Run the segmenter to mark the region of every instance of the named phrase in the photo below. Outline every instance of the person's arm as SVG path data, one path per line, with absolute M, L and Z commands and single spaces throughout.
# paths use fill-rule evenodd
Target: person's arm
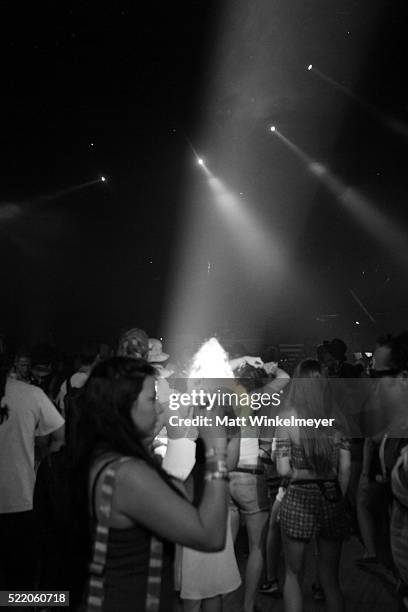
M 269 382 L 265 387 L 265 391 L 270 393 L 270 392 L 274 393 L 279 392 L 287 386 L 290 381 L 290 377 L 287 373 L 282 370 L 277 371 L 281 374 Z
M 338 479 L 340 488 L 344 497 L 346 494 L 350 478 L 351 462 L 351 455 L 350 451 L 345 449 L 341 448 L 339 452 L 339 456 Z
M 361 475 L 361 479 L 368 479 L 374 452 L 374 443 L 372 438 L 365 438 L 364 442 L 363 453 L 363 457 Z
M 229 471 L 233 471 L 237 466 L 239 461 L 240 449 L 240 443 L 241 439 L 240 435 L 236 435 L 230 440 L 228 444 L 227 457 L 227 466 Z
M 166 454 L 163 459 L 162 468 L 170 475 L 180 480 L 185 481 L 188 477 L 194 467 L 195 463 L 196 444 L 195 441 L 185 438 L 168 438 Z
M 65 425 L 63 425 L 53 432 L 47 435 L 39 436 L 35 436 L 35 446 L 39 451 L 41 459 L 50 453 L 59 451 L 59 450 L 65 441 Z
M 65 404 L 64 399 L 67 392 L 67 384 L 65 380 L 61 385 L 56 399 L 56 404 L 59 410 L 61 415 L 65 418 Z
M 48 449 L 48 453 L 57 452 L 65 442 L 65 424 L 59 428 L 54 431 L 50 434 L 50 443 Z
M 288 381 L 290 380 L 290 376 L 287 372 L 282 369 L 278 367 L 277 367 L 275 375 L 276 378 Z
M 235 370 L 246 364 L 248 364 L 254 367 L 263 367 L 263 362 L 260 357 L 246 356 L 235 358 L 229 360 L 229 364 L 232 370 Z
M 292 469 L 290 460 L 291 458 L 291 448 L 290 439 L 284 427 L 277 427 L 276 429 L 275 436 L 272 443 L 272 457 L 276 464 L 278 474 L 283 477 L 291 475 Z
M 408 445 L 407 445 L 403 447 L 400 452 L 400 456 L 402 457 L 402 464 L 405 471 L 408 476 Z
M 177 494 L 160 476 L 153 468 L 141 461 L 132 461 L 124 464 L 118 472 L 115 497 L 118 511 L 165 539 L 192 548 L 209 552 L 222 550 L 225 544 L 228 502 L 228 482 L 226 478 L 212 477 L 213 467 L 206 472 L 205 488 L 200 506 L 196 508 L 183 497 Z M 226 443 L 225 439 L 215 447 L 209 464 L 216 465 L 218 460 L 225 463 Z
M 290 381 L 290 377 L 288 373 L 283 370 L 284 369 L 279 368 L 276 362 L 268 362 L 263 365 L 265 371 L 271 376 L 275 377 L 267 383 L 263 389 L 263 392 L 272 393 L 279 392 L 285 388 Z
M 64 442 L 65 433 L 64 420 L 59 413 L 53 404 L 41 389 L 33 386 L 31 390 L 37 410 L 38 420 L 35 434 L 37 438 L 44 439 L 48 438 L 47 445 L 47 452 L 57 452 Z

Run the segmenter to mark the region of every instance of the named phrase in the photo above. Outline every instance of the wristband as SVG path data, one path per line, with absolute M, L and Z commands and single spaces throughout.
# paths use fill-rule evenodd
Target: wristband
M 221 450 L 216 449 L 213 447 L 209 448 L 205 451 L 205 457 L 207 460 L 210 459 L 215 459 L 217 455 L 219 456 L 226 457 L 227 453 L 226 448 L 225 448 Z
M 204 480 L 208 482 L 214 480 L 223 480 L 227 482 L 229 481 L 229 476 L 228 471 L 216 471 L 214 472 L 210 471 L 212 472 L 207 472 L 204 477 Z
M 224 472 L 228 473 L 228 469 L 226 461 L 226 457 L 221 459 L 216 459 L 209 461 L 206 462 L 206 473 L 217 472 Z

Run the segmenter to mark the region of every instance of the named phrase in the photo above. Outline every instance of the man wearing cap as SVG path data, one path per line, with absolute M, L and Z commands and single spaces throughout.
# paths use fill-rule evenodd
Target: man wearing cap
M 149 347 L 148 360 L 156 369 L 161 379 L 166 379 L 174 373 L 174 367 L 169 364 L 163 365 L 163 363 L 169 359 L 169 355 L 162 350 L 162 343 L 159 339 L 151 338 L 149 340 Z M 168 401 L 168 397 L 167 399 L 164 401 Z
M 162 345 L 160 341 L 156 339 L 151 339 L 154 361 L 150 360 L 150 341 L 148 336 L 145 331 L 139 328 L 131 328 L 123 333 L 119 340 L 117 352 L 118 356 L 128 357 L 136 359 L 144 359 L 148 361 L 156 368 L 160 377 L 158 378 L 156 388 L 157 399 L 160 404 L 165 404 L 169 401 L 170 389 L 166 380 L 162 377 L 159 368 L 157 368 L 157 364 L 168 359 L 168 355 L 162 352 Z M 163 423 L 159 418 L 159 422 L 160 430 Z
M 168 404 L 171 393 L 170 385 L 165 379 L 173 373 L 168 369 L 162 364 L 170 358 L 168 354 L 163 352 L 162 347 L 162 342 L 159 340 L 151 337 L 148 341 L 148 354 L 147 359 L 152 366 L 154 366 L 158 374 L 156 389 L 158 403 L 166 405 Z
M 117 355 L 126 357 L 148 359 L 149 347 L 149 338 L 145 331 L 139 328 L 131 328 L 122 334 L 119 341 Z

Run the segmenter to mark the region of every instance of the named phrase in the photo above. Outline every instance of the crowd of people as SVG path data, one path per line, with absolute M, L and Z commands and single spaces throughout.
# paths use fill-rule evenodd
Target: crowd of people
M 283 598 L 287 612 L 299 612 L 304 608 L 305 588 L 303 578 L 307 552 L 311 547 L 315 561 L 312 594 L 331 612 L 346 610 L 338 571 L 344 545 L 351 537 L 359 538 L 365 553 L 354 561 L 358 567 L 393 581 L 401 609 L 408 609 L 408 333 L 379 338 L 371 353 L 355 354 L 353 362 L 347 360 L 347 346 L 339 339 L 323 342 L 310 357 L 304 359 L 291 371 L 278 361 L 268 360 L 269 351 L 250 357 L 243 346 L 223 346 L 212 337 L 191 358 L 174 366 L 160 342 L 137 327 L 123 333 L 115 349 L 91 343 L 83 344 L 77 362 L 68 365 L 43 353 L 42 358 L 23 348 L 2 364 L 0 383 L 0 591 L 70 591 L 70 609 L 80 612 L 116 612 L 145 611 L 222 612 L 225 595 L 243 586 L 242 612 L 256 612 L 259 592 L 269 597 L 271 611 L 276 598 Z M 170 398 L 200 390 L 219 395 L 220 385 L 230 400 L 195 406 L 181 403 L 177 412 L 185 425 L 172 426 Z M 243 569 L 237 562 L 237 538 L 246 539 L 247 555 Z M 241 397 L 260 398 L 270 398 L 261 406 L 240 401 Z M 203 415 L 218 415 L 223 424 L 203 422 Z M 52 602 L 38 602 L 36 610 L 52 610 Z M 248 424 L 249 414 L 266 418 Z

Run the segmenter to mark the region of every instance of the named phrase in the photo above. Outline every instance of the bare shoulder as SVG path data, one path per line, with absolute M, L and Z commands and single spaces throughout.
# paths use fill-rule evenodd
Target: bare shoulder
M 144 460 L 136 458 L 131 458 L 119 466 L 117 473 L 117 481 L 120 485 L 129 486 L 142 486 L 158 477 L 156 470 Z
M 116 528 L 123 529 L 130 527 L 136 521 L 142 518 L 140 511 L 141 501 L 147 501 L 152 490 L 156 495 L 163 492 L 160 487 L 161 481 L 155 469 L 147 464 L 143 459 L 130 458 L 120 461 L 120 457 L 105 457 L 105 466 L 101 459 L 97 460 L 91 470 L 91 478 L 90 487 L 95 486 L 95 478 L 97 478 L 95 493 L 96 507 L 99 507 L 105 479 L 104 474 L 109 470 L 109 466 L 115 465 L 115 479 L 113 490 L 111 525 Z M 137 511 L 133 508 L 136 500 Z
M 139 480 L 150 477 L 154 470 L 147 465 L 145 461 L 135 458 L 130 458 L 120 463 L 121 458 L 113 455 L 105 455 L 105 456 L 98 458 L 93 465 L 90 472 L 91 479 L 91 484 L 98 474 L 97 490 L 101 487 L 104 479 L 103 477 L 107 470 L 115 463 L 115 485 L 130 484 L 131 482 L 135 483 Z
M 277 429 L 277 436 L 288 439 L 297 443 L 298 439 L 297 427 L 292 427 L 282 423 Z M 296 419 L 298 415 L 296 410 L 290 406 L 285 406 L 279 413 L 280 419 L 287 419 L 291 420 L 293 416 Z

